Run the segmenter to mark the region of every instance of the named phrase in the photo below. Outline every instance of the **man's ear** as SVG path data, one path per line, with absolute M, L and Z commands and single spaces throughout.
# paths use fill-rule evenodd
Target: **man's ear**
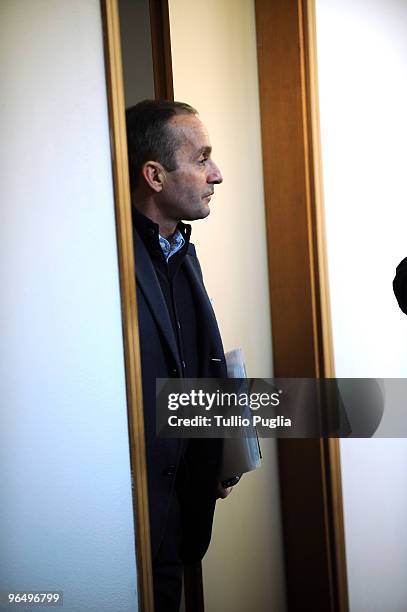
M 151 189 L 157 193 L 161 192 L 162 190 L 166 175 L 165 169 L 163 167 L 159 162 L 151 161 L 147 161 L 142 165 L 141 173 L 146 183 Z

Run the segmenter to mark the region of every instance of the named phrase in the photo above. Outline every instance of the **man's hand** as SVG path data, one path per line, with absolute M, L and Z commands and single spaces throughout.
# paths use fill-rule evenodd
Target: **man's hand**
M 220 499 L 225 499 L 231 492 L 233 488 L 233 487 L 224 488 L 221 483 L 221 482 L 218 483 L 217 494 L 217 499 L 222 498 Z

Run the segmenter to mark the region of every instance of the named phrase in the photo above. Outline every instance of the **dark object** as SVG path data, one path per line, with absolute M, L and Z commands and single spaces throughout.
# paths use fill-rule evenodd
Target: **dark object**
M 200 612 L 204 612 L 204 605 L 203 582 L 201 561 L 196 563 L 184 565 L 184 582 L 185 604 L 185 608 L 187 611 Z
M 393 289 L 398 302 L 399 306 L 404 313 L 407 314 L 407 258 L 404 258 L 396 268 L 396 275 L 393 281 Z
M 222 481 L 222 483 L 221 483 L 224 488 L 227 488 L 236 485 L 239 481 L 241 477 L 241 475 L 237 475 L 239 476 L 234 476 L 226 480 Z

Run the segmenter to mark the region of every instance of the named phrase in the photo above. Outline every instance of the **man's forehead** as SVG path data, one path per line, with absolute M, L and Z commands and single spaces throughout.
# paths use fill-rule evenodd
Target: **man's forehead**
M 176 115 L 170 119 L 169 124 L 176 133 L 177 138 L 179 138 L 182 148 L 189 145 L 196 149 L 207 151 L 211 149 L 208 131 L 204 125 L 198 117 L 194 115 L 180 114 L 181 115 Z

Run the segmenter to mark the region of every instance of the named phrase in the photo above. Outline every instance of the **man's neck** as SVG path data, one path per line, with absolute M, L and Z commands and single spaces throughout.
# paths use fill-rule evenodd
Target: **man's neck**
M 157 207 L 152 205 L 147 202 L 138 201 L 135 207 L 141 214 L 148 218 L 159 226 L 159 234 L 163 237 L 168 239 L 175 232 L 178 222 L 171 219 L 164 218 L 161 212 Z

